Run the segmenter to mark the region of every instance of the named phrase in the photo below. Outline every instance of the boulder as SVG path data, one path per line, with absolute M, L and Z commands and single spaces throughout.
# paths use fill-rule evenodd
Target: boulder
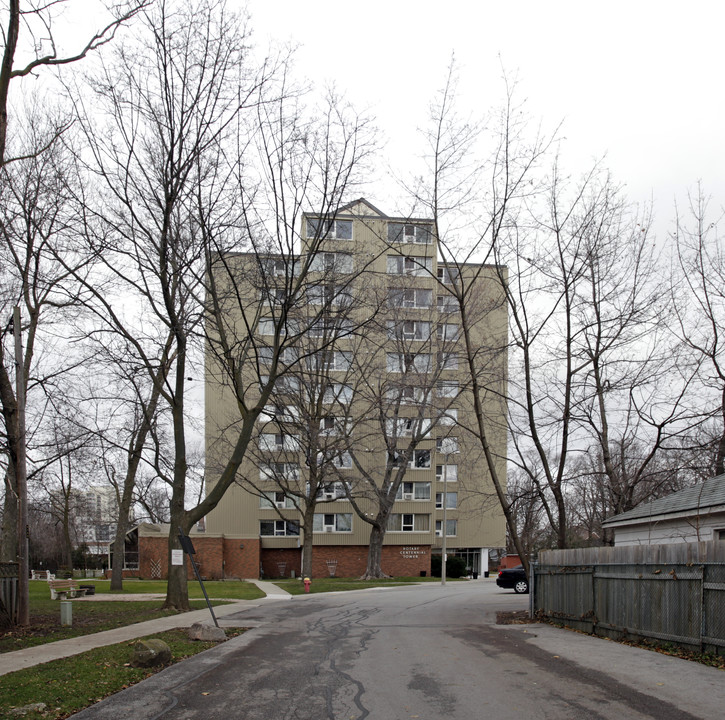
M 8 711 L 8 716 L 19 717 L 23 717 L 30 713 L 44 713 L 47 708 L 47 704 L 40 702 L 33 703 L 21 707 L 13 708 Z
M 171 661 L 171 650 L 167 643 L 159 639 L 152 638 L 139 640 L 134 646 L 134 650 L 131 664 L 135 667 L 149 667 L 166 664 Z
M 224 631 L 222 628 L 204 623 L 195 623 L 189 628 L 188 635 L 189 639 L 210 642 L 220 642 L 226 640 L 226 636 Z

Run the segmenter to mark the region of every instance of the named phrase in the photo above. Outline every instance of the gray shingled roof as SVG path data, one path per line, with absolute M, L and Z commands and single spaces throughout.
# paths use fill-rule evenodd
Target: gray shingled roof
M 719 475 L 702 483 L 648 503 L 644 503 L 631 510 L 612 517 L 602 523 L 604 525 L 613 524 L 618 522 L 671 514 L 719 506 L 725 506 L 725 475 Z

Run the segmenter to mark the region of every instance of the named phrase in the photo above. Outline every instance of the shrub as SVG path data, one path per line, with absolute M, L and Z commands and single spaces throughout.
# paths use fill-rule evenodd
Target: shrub
M 450 578 L 460 578 L 466 574 L 466 563 L 462 558 L 449 554 L 446 563 L 446 576 Z M 435 577 L 441 577 L 442 556 L 438 554 L 431 555 L 431 575 Z

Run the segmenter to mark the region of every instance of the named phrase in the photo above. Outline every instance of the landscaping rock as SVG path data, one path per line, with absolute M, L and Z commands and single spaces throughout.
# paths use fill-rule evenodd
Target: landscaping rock
M 210 642 L 220 642 L 226 640 L 224 629 L 204 623 L 195 623 L 189 628 L 188 635 L 189 639 Z
M 131 664 L 135 667 L 149 667 L 166 664 L 171 661 L 171 650 L 167 643 L 159 639 L 152 638 L 139 640 L 135 645 Z
M 32 703 L 24 706 L 11 709 L 7 712 L 11 716 L 22 717 L 31 712 L 43 713 L 47 710 L 47 706 L 45 703 L 40 702 L 36 703 Z

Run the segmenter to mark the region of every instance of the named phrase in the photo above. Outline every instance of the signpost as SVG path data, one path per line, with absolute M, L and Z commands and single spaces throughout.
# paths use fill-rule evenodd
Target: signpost
M 194 559 L 195 550 L 191 540 L 188 536 L 185 536 L 181 528 L 178 529 L 180 543 L 181 543 L 183 550 L 188 556 L 197 579 L 200 585 L 208 606 L 209 610 L 214 621 L 215 626 L 219 628 L 219 625 L 215 615 Z

